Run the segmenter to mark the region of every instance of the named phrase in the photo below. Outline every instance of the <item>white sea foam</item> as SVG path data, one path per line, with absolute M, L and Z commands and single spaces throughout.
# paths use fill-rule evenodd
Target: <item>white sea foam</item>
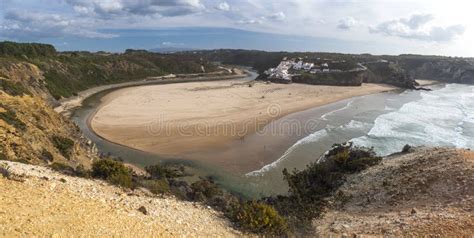
M 279 164 L 286 159 L 288 155 L 292 152 L 298 147 L 302 145 L 317 141 L 322 138 L 328 135 L 328 131 L 327 129 L 323 129 L 310 134 L 310 135 L 303 138 L 298 141 L 292 146 L 277 160 L 270 164 L 266 165 L 260 169 L 247 173 L 246 176 L 257 176 L 262 174 L 278 166 L 278 164 Z
M 374 126 L 366 136 L 356 138 L 352 140 L 356 145 L 374 147 L 375 151 L 381 155 L 385 155 L 399 151 L 406 144 L 415 145 L 448 146 L 473 148 L 472 135 L 465 135 L 465 122 L 471 122 L 474 116 L 474 95 L 470 86 L 460 85 L 449 85 L 442 89 L 434 91 L 421 93 L 422 99 L 405 104 L 397 111 L 385 114 L 378 117 L 375 121 Z
M 322 118 L 320 119 L 327 120 L 328 115 L 329 116 L 331 116 L 338 112 L 348 109 L 354 102 L 354 100 L 349 101 L 344 107 L 343 107 L 332 111 L 324 114 L 320 117 Z
M 352 120 L 349 123 L 342 125 L 338 127 L 327 125 L 326 128 L 315 132 L 303 138 L 298 141 L 293 145 L 277 160 L 270 164 L 266 165 L 260 169 L 250 172 L 245 175 L 250 176 L 257 176 L 269 171 L 275 168 L 283 161 L 287 158 L 289 154 L 290 154 L 299 147 L 303 145 L 316 142 L 327 136 L 333 130 L 337 128 L 341 129 L 350 130 L 356 130 L 369 129 L 373 124 Z
M 462 147 L 474 149 L 474 86 L 453 85 L 437 90 L 420 93 L 421 99 L 407 103 L 397 110 L 390 108 L 390 112 L 377 117 L 373 124 L 354 120 L 339 126 L 328 124 L 325 129 L 320 130 L 298 141 L 292 146 L 276 161 L 258 170 L 248 173 L 247 176 L 259 176 L 277 167 L 301 146 L 310 143 L 317 143 L 327 137 L 344 131 L 369 131 L 367 135 L 350 140 L 357 146 L 373 147 L 378 154 L 385 155 L 400 151 L 405 144 L 409 144 L 413 146 L 423 145 L 434 146 L 445 146 Z M 343 107 L 325 114 L 320 118 L 324 119 L 350 107 L 355 100 L 351 100 Z
M 372 127 L 373 125 L 374 124 L 359 121 L 353 120 L 350 121 L 350 122 L 344 125 L 340 126 L 340 128 L 349 129 L 355 129 L 359 130 L 364 129 L 368 129 Z

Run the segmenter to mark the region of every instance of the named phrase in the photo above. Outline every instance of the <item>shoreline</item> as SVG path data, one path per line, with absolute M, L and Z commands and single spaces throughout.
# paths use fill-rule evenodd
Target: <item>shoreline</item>
M 74 96 L 59 100 L 59 105 L 53 108 L 58 113 L 69 117 L 74 110 L 75 109 L 82 106 L 83 101 L 96 94 L 109 90 L 117 90 L 130 87 L 150 85 L 156 85 L 180 83 L 196 82 L 215 81 L 233 79 L 239 79 L 252 76 L 251 72 L 245 69 L 237 68 L 232 68 L 235 69 L 236 74 L 230 75 L 216 75 L 216 72 L 206 73 L 207 76 L 195 76 L 198 74 L 182 74 L 177 77 L 171 74 L 169 75 L 153 77 L 149 77 L 139 80 L 113 84 L 102 85 L 87 89 L 78 93 Z
M 150 134 L 147 126 L 140 128 L 140 123 L 130 127 L 117 124 L 109 127 L 113 133 L 118 132 L 124 136 L 122 140 L 110 136 L 110 131 L 104 132 L 104 125 L 99 125 L 96 119 L 97 113 L 101 112 L 101 108 L 107 107 L 109 103 L 122 96 L 130 95 L 129 90 L 148 88 L 153 87 L 161 91 L 168 87 L 189 88 L 186 92 L 207 91 L 219 91 L 235 87 L 246 88 L 250 88 L 269 85 L 261 82 L 254 82 L 253 87 L 247 87 L 248 83 L 240 83 L 236 87 L 232 80 L 223 80 L 225 81 L 180 84 L 170 85 L 141 86 L 115 90 L 102 97 L 99 105 L 89 117 L 87 120 L 87 125 L 93 133 L 102 139 L 114 144 L 122 146 L 130 149 L 163 156 L 170 159 L 174 158 L 204 162 L 223 167 L 236 166 L 234 162 L 227 160 L 216 158 L 201 158 L 207 153 L 199 153 L 202 151 L 219 151 L 219 153 L 237 143 L 244 142 L 245 136 L 249 136 L 256 133 L 259 128 L 253 127 L 245 133 L 243 137 L 219 135 L 215 136 L 184 136 L 171 133 L 168 137 Z M 294 84 L 299 87 L 310 88 L 323 88 L 327 90 L 338 89 L 344 91 L 356 91 L 347 95 L 333 97 L 329 92 L 330 97 L 323 100 L 318 100 L 308 103 L 307 101 L 301 105 L 295 105 L 293 102 L 291 109 L 283 108 L 276 117 L 268 117 L 261 120 L 260 128 L 275 120 L 279 119 L 288 115 L 361 96 L 398 90 L 401 88 L 387 85 L 369 84 L 359 87 L 348 87 L 308 85 Z M 167 143 L 172 146 L 166 148 L 172 150 L 165 151 L 155 150 L 152 148 Z M 206 123 L 213 123 L 218 115 L 202 113 L 202 116 L 211 118 Z M 434 81 L 422 80 L 421 85 L 425 86 L 440 83 Z M 246 170 L 263 167 L 261 165 L 256 165 L 248 164 Z M 210 88 L 209 84 L 221 84 L 224 83 L 229 84 L 233 86 L 214 85 Z M 131 110 L 125 110 L 116 108 L 111 111 L 129 112 Z M 285 85 L 275 84 L 269 84 L 273 87 L 286 87 Z M 120 121 L 120 117 L 112 116 L 113 121 Z M 247 159 L 241 159 L 240 163 L 248 163 Z M 148 143 L 148 147 L 142 147 L 142 142 Z M 144 110 L 147 114 L 153 112 L 153 110 Z M 138 103 L 132 103 L 134 108 L 137 108 Z M 140 116 L 135 115 L 135 122 Z M 186 97 L 186 94 L 181 94 L 180 97 Z M 328 93 L 321 96 L 328 96 Z M 205 84 L 203 85 L 195 85 L 193 84 Z M 248 110 L 243 110 L 243 112 L 248 112 Z M 169 141 L 179 141 L 175 143 Z M 158 93 L 154 91 L 153 95 Z M 200 119 L 192 118 L 199 121 Z M 233 153 L 239 152 L 234 150 Z
M 162 109 L 166 118 L 160 118 L 160 115 L 153 112 L 159 106 L 151 105 L 143 111 L 132 109 L 143 106 L 147 99 L 137 99 L 128 97 L 132 95 L 153 95 L 158 92 L 151 92 L 143 91 L 144 87 L 138 87 L 119 90 L 110 93 L 103 98 L 101 103 L 89 120 L 91 129 L 97 134 L 109 141 L 143 151 L 172 156 L 195 151 L 199 148 L 222 146 L 230 142 L 254 133 L 272 121 L 293 113 L 325 105 L 354 97 L 394 90 L 399 88 L 386 85 L 365 85 L 360 87 L 345 87 L 297 85 L 297 89 L 285 94 L 298 93 L 302 87 L 319 90 L 322 95 L 307 99 L 301 98 L 312 94 L 304 91 L 303 96 L 294 97 L 284 101 L 270 102 L 265 99 L 272 91 L 284 86 L 273 84 L 269 87 L 262 83 L 255 83 L 253 87 L 266 87 L 263 91 L 269 92 L 260 98 L 237 98 L 246 93 L 241 93 L 235 97 L 224 95 L 224 99 L 243 101 L 243 104 L 251 104 L 250 109 L 240 102 L 227 105 L 221 103 L 219 107 L 206 111 L 197 110 L 189 111 L 200 105 L 185 106 L 186 104 L 199 99 L 202 95 L 176 103 Z M 166 136 L 159 134 L 163 129 L 159 124 L 155 131 L 154 123 L 166 125 L 165 129 Z M 159 144 L 167 144 L 167 148 L 162 146 L 158 151 L 149 148 Z M 222 85 L 217 85 L 217 89 L 207 88 L 203 91 L 222 91 Z M 141 147 L 141 142 L 150 142 L 151 139 L 156 141 L 147 144 L 148 148 Z M 181 92 L 174 96 L 181 97 L 187 97 L 191 95 Z M 174 145 L 173 140 L 185 140 L 188 142 Z M 189 145 L 194 143 L 194 148 L 183 149 L 183 144 Z M 152 86 L 159 91 L 168 91 L 170 88 L 159 88 Z M 215 101 L 206 99 L 206 103 L 220 104 Z M 122 139 L 117 139 L 117 131 L 121 132 Z M 122 97 L 126 97 L 121 102 L 113 102 Z M 133 114 L 129 119 L 123 112 Z M 211 92 L 211 97 L 217 97 L 216 93 Z M 220 128 L 213 128 L 214 124 L 220 125 Z M 330 95 L 343 92 L 347 94 Z M 180 99 L 173 97 L 171 101 Z M 249 86 L 238 85 L 240 88 Z M 157 119 L 164 121 L 153 122 Z M 130 105 L 122 106 L 128 102 Z M 192 85 L 198 88 L 200 85 Z M 154 114 L 145 118 L 148 114 Z M 137 144 L 136 138 L 140 138 Z M 178 87 L 177 91 L 183 89 Z

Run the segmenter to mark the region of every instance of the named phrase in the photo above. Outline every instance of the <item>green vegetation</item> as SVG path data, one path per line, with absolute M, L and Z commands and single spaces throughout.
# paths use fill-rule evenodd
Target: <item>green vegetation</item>
M 143 79 L 150 76 L 159 76 L 168 74 L 197 73 L 202 73 L 201 65 L 205 67 L 206 72 L 211 72 L 217 70 L 217 67 L 208 61 L 202 59 L 197 56 L 189 55 L 158 54 L 145 51 L 139 51 L 129 50 L 123 54 L 112 54 L 81 52 L 66 52 L 58 53 L 52 45 L 38 44 L 29 44 L 9 42 L 0 42 L 0 57 L 10 58 L 13 60 L 22 60 L 34 64 L 40 68 L 44 73 L 47 88 L 56 99 L 63 97 L 69 97 L 78 92 L 95 86 Z
M 310 164 L 304 171 L 294 171 L 290 173 L 286 169 L 283 171 L 284 177 L 289 186 L 289 195 L 265 199 L 268 203 L 272 205 L 283 215 L 287 217 L 291 227 L 304 230 L 310 226 L 312 219 L 320 216 L 327 205 L 326 198 L 330 197 L 344 182 L 347 175 L 361 171 L 380 162 L 381 158 L 376 156 L 372 149 L 368 149 L 355 147 L 354 149 L 351 145 L 335 145 L 328 153 L 322 162 Z
M 2 90 L 8 94 L 9 94 L 12 96 L 16 96 L 31 95 L 31 94 L 24 86 L 17 82 L 16 83 L 2 78 L 0 78 L 0 90 Z
M 53 162 L 50 166 L 50 168 L 61 173 L 66 174 L 72 176 L 76 176 L 76 172 L 74 168 L 70 166 L 63 163 L 55 162 Z
M 52 162 L 54 158 L 53 157 L 53 156 L 48 150 L 44 149 L 43 150 L 41 154 L 41 159 L 47 162 Z
M 180 165 L 164 164 L 166 165 L 159 164 L 158 164 L 150 166 L 146 166 L 145 169 L 150 175 L 153 179 L 175 178 L 185 176 L 185 170 L 184 166 Z
M 215 182 L 211 179 L 203 179 L 201 180 L 196 182 L 192 184 L 191 185 L 192 192 L 189 195 L 192 200 L 197 201 L 206 201 L 212 199 L 213 197 L 220 196 L 224 193 L 223 192 Z
M 171 193 L 170 187 L 168 181 L 165 179 L 143 179 L 138 181 L 138 187 L 142 187 L 147 189 L 151 192 L 155 194 L 167 194 Z
M 102 159 L 95 161 L 92 165 L 92 174 L 91 172 L 92 177 L 103 179 L 113 184 L 118 185 L 122 187 L 131 188 L 133 187 L 132 178 L 132 174 L 130 170 L 124 166 L 121 162 L 110 159 Z
M 5 56 L 28 57 L 50 56 L 54 56 L 56 53 L 55 48 L 51 45 L 42 44 L 34 43 L 22 43 L 10 42 L 6 41 L 4 42 L 0 42 L 0 56 Z
M 238 223 L 241 229 L 251 232 L 260 234 L 273 235 L 281 235 L 285 234 L 289 231 L 287 222 L 285 218 L 283 217 L 271 206 L 261 202 L 249 201 L 239 206 L 234 212 L 231 217 L 234 222 Z
M 0 175 L 1 175 L 5 178 L 10 178 L 11 174 L 9 170 L 9 167 L 7 165 L 1 164 L 0 165 Z
M 24 131 L 26 128 L 26 124 L 19 119 L 18 118 L 16 112 L 7 108 L 1 104 L 0 103 L 0 107 L 2 107 L 6 110 L 4 112 L 0 112 L 0 118 L 8 124 L 14 127 L 19 130 Z
M 293 82 L 297 83 L 301 83 L 319 85 L 324 85 L 347 86 L 360 86 L 363 82 L 363 77 L 364 71 L 357 71 L 355 72 L 344 72 L 322 73 L 312 74 L 308 73 L 304 73 L 298 76 L 292 78 Z
M 58 136 L 53 136 L 52 139 L 52 141 L 54 145 L 65 158 L 69 159 L 72 154 L 73 151 L 74 141 L 66 137 Z
M 7 157 L 4 153 L 0 152 L 0 160 L 7 160 Z

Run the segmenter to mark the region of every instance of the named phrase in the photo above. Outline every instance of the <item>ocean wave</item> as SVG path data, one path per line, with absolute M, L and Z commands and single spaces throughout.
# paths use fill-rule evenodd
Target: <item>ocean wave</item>
M 275 161 L 274 162 L 267 165 L 258 170 L 253 171 L 246 174 L 246 176 L 258 176 L 275 168 L 291 153 L 298 147 L 302 145 L 314 142 L 328 135 L 328 131 L 327 129 L 323 129 L 318 131 L 317 131 L 303 138 L 298 141 L 288 149 L 286 151 L 280 158 Z
M 473 144 L 471 138 L 472 135 L 466 135 L 464 129 L 465 125 L 464 122 L 471 122 L 474 116 L 474 104 L 471 103 L 474 99 L 470 88 L 466 88 L 459 85 L 447 85 L 449 86 L 439 90 L 421 93 L 421 99 L 404 105 L 397 111 L 391 112 L 380 116 L 375 120 L 373 128 L 369 131 L 368 135 L 352 139 L 355 145 L 373 147 L 378 154 L 385 155 L 399 151 L 406 144 L 417 146 L 420 145 L 443 146 L 465 147 L 472 148 Z
M 350 101 L 343 107 L 332 111 L 324 114 L 320 117 L 322 118 L 320 119 L 327 120 L 327 117 L 333 115 L 338 112 L 345 110 L 352 106 L 353 102 L 354 104 L 355 99 L 354 99 Z

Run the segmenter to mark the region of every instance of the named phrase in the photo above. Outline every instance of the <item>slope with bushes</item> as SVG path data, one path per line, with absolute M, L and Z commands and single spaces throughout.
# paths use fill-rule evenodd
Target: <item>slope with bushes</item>
M 387 157 L 381 164 L 369 168 L 360 173 L 349 175 L 343 185 L 339 187 L 327 201 L 329 205 L 323 216 L 319 219 L 314 220 L 314 232 L 326 236 L 352 235 L 410 237 L 426 236 L 443 237 L 470 237 L 474 232 L 474 218 L 472 214 L 474 206 L 474 153 L 468 150 L 449 148 L 414 148 L 406 147 L 404 152 Z
M 116 53 L 65 52 L 57 52 L 52 45 L 28 43 L 0 42 L 0 68 L 11 68 L 12 62 L 16 62 L 33 65 L 42 71 L 44 78 L 44 85 L 55 99 L 72 96 L 78 92 L 95 86 L 122 82 L 143 79 L 150 76 L 158 76 L 170 74 L 191 73 L 211 72 L 217 70 L 217 67 L 209 62 L 195 56 L 189 55 L 158 54 L 145 51 L 129 50 L 122 54 Z

